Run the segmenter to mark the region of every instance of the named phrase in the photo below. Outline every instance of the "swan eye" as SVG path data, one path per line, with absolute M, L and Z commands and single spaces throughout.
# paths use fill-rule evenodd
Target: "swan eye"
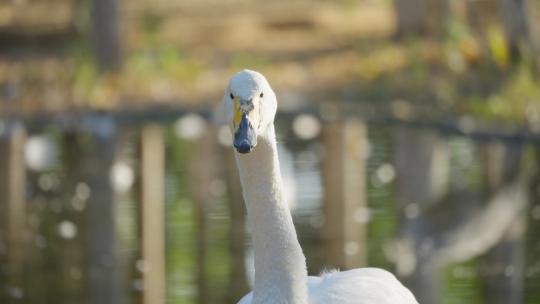
M 264 95 L 262 91 L 259 96 L 261 98 L 263 98 Z
M 230 94 L 230 98 L 233 99 L 234 99 L 234 96 L 231 92 Z

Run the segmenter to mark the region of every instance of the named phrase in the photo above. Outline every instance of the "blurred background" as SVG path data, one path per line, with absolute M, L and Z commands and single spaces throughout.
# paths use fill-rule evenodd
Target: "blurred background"
M 286 194 L 312 276 L 327 268 L 382 267 L 396 274 L 414 293 L 421 304 L 482 303 L 497 304 L 540 303 L 540 54 L 540 0 L 278 0 L 272 1 L 250 0 L 0 0 L 0 303 L 236 303 L 250 288 L 253 272 L 249 237 L 245 229 L 245 212 L 228 130 L 220 114 L 221 97 L 231 74 L 246 67 L 265 73 L 278 96 L 279 110 L 276 122 Z

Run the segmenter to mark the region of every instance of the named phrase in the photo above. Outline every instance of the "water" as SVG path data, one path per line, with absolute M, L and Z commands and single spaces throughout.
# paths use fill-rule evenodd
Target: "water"
M 24 268 L 22 279 L 10 283 L 4 265 L 3 297 L 17 303 L 90 303 L 89 287 L 92 265 L 88 260 L 90 227 L 94 227 L 88 214 L 96 196 L 109 199 L 112 204 L 113 223 L 117 233 L 115 244 L 119 257 L 117 266 L 111 266 L 115 259 L 101 261 L 106 269 L 116 269 L 114 281 L 126 303 L 140 302 L 144 284 L 142 279 L 149 266 L 141 259 L 140 184 L 141 165 L 138 160 L 138 126 L 118 127 L 111 141 L 102 142 L 87 133 L 67 134 L 53 127 L 37 132 L 30 132 L 27 143 L 26 208 L 25 221 L 28 228 L 24 238 Z M 165 292 L 167 303 L 235 303 L 248 290 L 252 275 L 250 240 L 244 228 L 242 203 L 238 201 L 239 191 L 231 149 L 218 143 L 220 131 L 206 125 L 204 121 L 190 116 L 191 125 L 204 131 L 192 132 L 177 124 L 163 123 L 165 144 L 165 267 L 166 271 Z M 366 160 L 367 205 L 355 215 L 359 222 L 367 222 L 367 241 L 343 249 L 345 254 L 366 250 L 368 265 L 387 269 L 395 273 L 409 275 L 403 280 L 411 285 L 431 279 L 430 274 L 412 281 L 395 246 L 404 229 L 423 227 L 421 214 L 433 214 L 436 203 L 404 205 L 397 183 L 404 178 L 396 163 L 396 129 L 402 126 L 375 124 L 368 127 L 368 143 L 362 152 Z M 490 303 L 500 286 L 512 282 L 517 299 L 513 303 L 540 303 L 537 287 L 540 280 L 540 245 L 537 234 L 540 219 L 538 201 L 533 199 L 523 220 L 524 233 L 517 233 L 493 252 L 477 255 L 466 261 L 456 261 L 439 265 L 434 276 L 439 279 L 434 303 Z M 279 117 L 277 124 L 281 165 L 287 192 L 300 241 L 306 255 L 310 274 L 315 275 L 329 267 L 326 254 L 329 248 L 324 238 L 324 175 L 321 170 L 327 147 L 316 132 L 314 138 L 303 139 L 292 131 L 292 120 Z M 480 146 L 486 144 L 461 137 L 441 135 L 444 162 L 433 162 L 439 185 L 434 187 L 434 197 L 444 201 L 449 191 L 478 193 L 490 197 L 484 185 Z M 535 164 L 533 147 L 524 146 L 522 172 L 532 172 Z M 454 209 L 469 210 L 462 204 L 447 204 L 433 215 L 449 219 Z M 96 163 L 107 163 L 107 145 L 115 144 L 109 169 L 99 171 Z M 92 175 L 113 184 L 112 189 L 92 188 L 96 183 Z M 413 129 L 412 134 L 417 135 L 427 130 Z M 97 242 L 109 236 L 97 236 Z M 483 200 L 475 209 L 487 204 Z

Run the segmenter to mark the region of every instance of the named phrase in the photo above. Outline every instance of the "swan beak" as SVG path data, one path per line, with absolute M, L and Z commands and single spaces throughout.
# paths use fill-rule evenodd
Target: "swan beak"
M 251 152 L 257 143 L 257 139 L 256 135 L 255 130 L 246 113 L 243 113 L 241 119 L 240 123 L 234 135 L 233 145 L 238 152 L 243 154 Z

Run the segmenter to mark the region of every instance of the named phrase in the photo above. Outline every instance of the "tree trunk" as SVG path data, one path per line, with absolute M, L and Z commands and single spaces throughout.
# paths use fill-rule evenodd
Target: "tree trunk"
M 536 13 L 534 7 L 534 1 L 528 0 L 498 0 L 501 17 L 506 36 L 507 45 L 511 58 L 514 62 L 522 58 L 526 48 L 533 62 L 536 72 L 540 72 L 540 49 L 539 38 L 536 33 L 537 31 L 534 14 Z
M 425 0 L 394 0 L 394 5 L 397 17 L 397 37 L 403 37 L 409 35 L 418 35 L 424 33 L 425 27 L 425 18 L 427 9 L 426 7 Z
M 100 70 L 114 72 L 119 70 L 121 66 L 121 55 L 119 35 L 119 23 L 118 0 L 93 0 L 92 15 L 96 56 L 97 62 Z
M 418 35 L 427 34 L 436 38 L 441 37 L 444 32 L 445 23 L 449 14 L 449 0 L 394 0 L 394 7 L 397 18 L 397 32 L 396 34 L 398 38 L 405 37 L 409 35 Z

